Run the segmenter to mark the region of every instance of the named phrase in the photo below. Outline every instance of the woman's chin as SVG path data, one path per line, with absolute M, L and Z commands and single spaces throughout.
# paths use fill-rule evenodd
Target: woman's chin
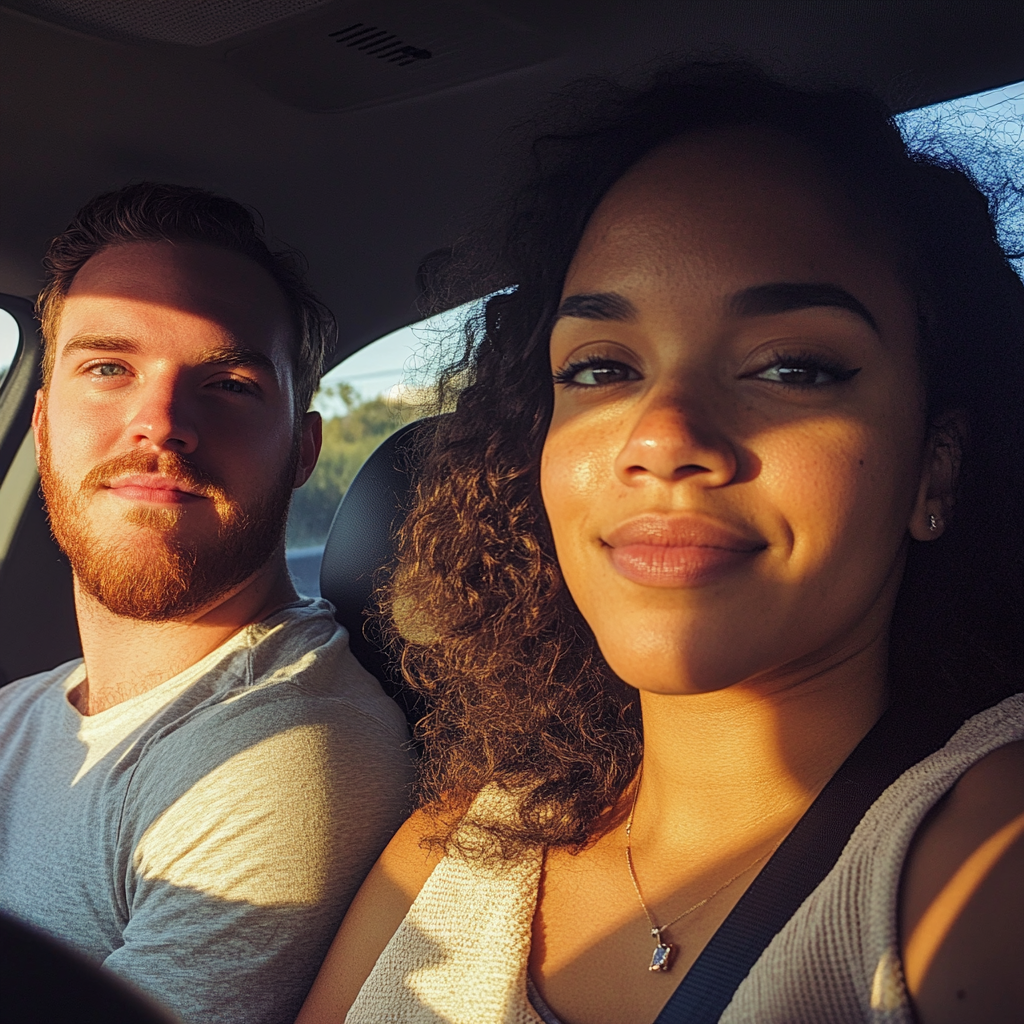
M 769 668 L 765 660 L 766 653 L 777 664 L 776 651 L 765 651 L 766 639 L 770 648 L 774 629 L 756 628 L 747 609 L 732 607 L 730 602 L 712 614 L 705 608 L 681 607 L 675 602 L 658 607 L 646 602 L 640 605 L 608 601 L 601 610 L 603 614 L 588 615 L 590 608 L 580 608 L 590 624 L 606 662 L 616 675 L 630 686 L 643 692 L 666 694 L 698 694 L 724 689 Z
M 634 654 L 625 653 L 619 656 L 606 656 L 609 665 L 619 678 L 629 686 L 645 694 L 672 696 L 696 695 L 720 691 L 740 683 L 752 674 L 747 667 L 732 663 L 723 658 L 712 662 L 702 658 L 698 664 L 691 658 L 652 658 Z

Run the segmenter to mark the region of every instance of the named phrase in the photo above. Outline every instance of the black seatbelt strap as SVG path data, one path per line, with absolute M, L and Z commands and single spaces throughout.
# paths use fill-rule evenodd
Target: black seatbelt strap
M 848 757 L 752 883 L 699 956 L 657 1018 L 654 1024 L 715 1024 L 764 949 L 834 866 L 853 831 L 872 804 L 904 771 L 945 744 L 963 721 L 925 717 L 919 709 L 890 707 Z

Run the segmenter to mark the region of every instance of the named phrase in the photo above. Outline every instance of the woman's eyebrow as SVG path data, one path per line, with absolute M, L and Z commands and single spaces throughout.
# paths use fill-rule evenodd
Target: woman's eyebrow
M 567 317 L 606 321 L 628 321 L 636 319 L 637 311 L 635 307 L 628 299 L 614 292 L 605 293 L 585 293 L 569 296 L 560 304 L 555 320 Z
M 781 282 L 750 287 L 734 294 L 728 301 L 728 309 L 734 314 L 741 316 L 754 316 L 769 315 L 816 307 L 834 307 L 848 310 L 863 320 L 876 334 L 880 333 L 876 319 L 861 302 L 843 288 L 828 283 L 795 283 Z

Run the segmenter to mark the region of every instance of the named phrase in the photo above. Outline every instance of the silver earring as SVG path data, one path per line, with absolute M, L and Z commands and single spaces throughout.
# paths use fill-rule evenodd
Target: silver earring
M 939 528 L 939 522 L 938 517 L 934 514 L 929 514 L 929 531 L 934 532 Z

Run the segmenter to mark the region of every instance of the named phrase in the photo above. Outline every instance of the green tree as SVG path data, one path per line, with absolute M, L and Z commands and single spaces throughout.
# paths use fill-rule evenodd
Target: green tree
M 423 414 L 417 406 L 386 401 L 379 397 L 363 401 L 351 384 L 341 383 L 329 389 L 328 394 L 342 403 L 345 414 L 325 420 L 323 427 L 323 447 L 314 473 L 303 487 L 294 492 L 287 528 L 287 546 L 292 548 L 322 545 L 325 541 L 337 506 L 358 471 L 375 448 L 400 427 Z

